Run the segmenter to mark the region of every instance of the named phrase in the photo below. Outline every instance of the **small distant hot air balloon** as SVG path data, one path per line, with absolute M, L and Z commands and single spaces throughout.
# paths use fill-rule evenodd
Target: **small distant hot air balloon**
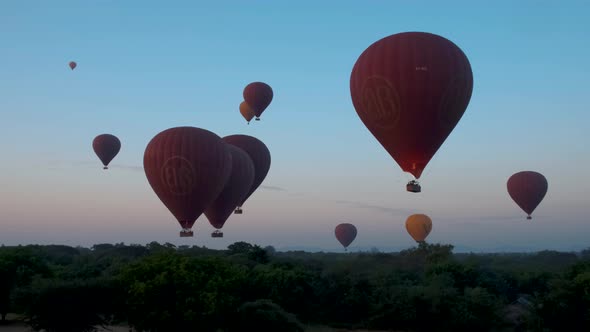
M 258 139 L 254 137 L 246 135 L 231 135 L 223 138 L 223 141 L 242 149 L 249 155 L 253 162 L 255 171 L 254 181 L 248 193 L 243 200 L 239 203 L 235 213 L 239 214 L 243 213 L 241 208 L 245 202 L 256 190 L 264 180 L 268 173 L 271 163 L 271 157 L 270 152 L 264 143 Z
M 269 105 L 273 98 L 273 91 L 271 87 L 267 84 L 262 82 L 254 82 L 249 84 L 244 88 L 243 95 L 244 99 L 250 106 L 254 112 L 256 117 L 256 120 L 260 120 L 261 115 Z
M 467 57 L 454 43 L 438 35 L 421 32 L 406 32 L 392 35 L 379 40 L 368 47 L 359 57 L 352 70 L 350 80 L 350 88 L 353 104 L 360 119 L 391 156 L 399 165 L 403 171 L 411 173 L 416 179 L 409 182 L 405 189 L 411 192 L 420 192 L 421 188 L 417 181 L 431 159 L 455 127 L 465 111 L 471 98 L 473 83 L 472 71 Z
M 72 69 L 70 70 L 74 70 L 77 66 L 77 63 L 73 61 L 71 61 L 70 63 L 69 61 L 69 67 Z
M 428 236 L 432 229 L 432 223 L 431 219 L 427 216 L 423 214 L 413 214 L 407 218 L 406 223 L 406 227 L 407 231 L 413 239 L 417 242 L 425 242 L 426 237 Z
M 212 233 L 212 237 L 223 237 L 223 233 L 219 229 L 221 229 L 234 210 L 244 199 L 253 184 L 255 172 L 254 165 L 249 155 L 241 149 L 228 143 L 227 146 L 232 156 L 232 172 L 222 192 L 217 197 L 213 203 L 208 206 L 204 213 L 212 226 L 216 228 L 217 230 Z
M 248 104 L 246 101 L 244 101 L 240 104 L 239 109 L 239 110 L 241 114 L 246 120 L 248 124 L 255 115 L 254 111 L 253 110 Z
M 108 169 L 108 165 L 118 153 L 121 147 L 121 143 L 119 139 L 115 136 L 110 134 L 102 134 L 95 137 L 92 144 L 94 151 L 104 165 L 103 169 Z
M 349 223 L 342 223 L 337 225 L 335 229 L 335 235 L 338 241 L 342 244 L 346 252 L 348 246 L 353 242 L 357 235 L 357 230 L 355 226 Z
M 532 219 L 531 215 L 536 208 L 544 198 L 548 189 L 548 183 L 546 178 L 540 173 L 532 171 L 522 171 L 512 175 L 507 182 L 507 189 L 510 196 L 524 212 L 528 214 L 527 219 Z
M 144 155 L 144 170 L 149 183 L 158 197 L 176 218 L 182 228 L 179 236 L 184 237 L 193 236 L 192 227 L 197 219 L 203 212 L 218 196 L 222 191 L 232 172 L 232 155 L 225 143 L 215 134 L 207 130 L 193 127 L 177 127 L 165 130 L 156 135 L 147 145 Z

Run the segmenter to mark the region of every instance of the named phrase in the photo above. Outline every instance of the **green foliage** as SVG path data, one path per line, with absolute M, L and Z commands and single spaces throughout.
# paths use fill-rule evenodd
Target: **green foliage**
M 22 247 L 3 247 L 0 251 L 0 314 L 3 322 L 8 312 L 13 306 L 12 299 L 13 293 L 16 287 L 28 286 L 35 275 L 45 276 L 51 275 L 51 271 L 46 263 L 38 257 L 30 247 Z
M 274 332 L 278 331 L 285 332 L 304 332 L 303 326 L 294 315 L 283 310 L 281 307 L 269 300 L 263 299 L 252 302 L 245 303 L 238 308 L 237 316 L 233 323 L 235 324 L 232 331 L 246 331 L 269 332 Z
M 237 242 L 228 246 L 228 250 L 230 254 L 234 255 L 235 254 L 246 254 L 250 252 L 253 248 L 254 247 L 250 244 L 245 242 Z
M 217 327 L 224 325 L 223 313 L 230 312 L 240 303 L 239 294 L 246 275 L 244 270 L 238 266 L 234 266 L 218 258 L 210 258 L 202 259 L 189 257 L 174 253 L 160 253 L 143 259 L 131 265 L 121 273 L 121 282 L 127 290 L 127 316 L 130 324 L 140 331 L 187 331 L 199 327 L 199 331 L 215 331 Z
M 590 330 L 590 262 L 586 261 L 579 264 L 576 264 L 566 271 L 565 278 L 555 278 L 550 280 L 547 292 L 538 296 L 534 322 L 542 321 L 544 326 L 550 330 L 577 331 L 586 331 Z
M 237 242 L 222 251 L 196 246 L 179 246 L 152 242 L 146 245 L 98 244 L 89 249 L 63 246 L 25 246 L 0 248 L 0 314 L 14 312 L 24 315 L 33 329 L 51 331 L 94 331 L 96 326 L 115 323 L 128 324 L 138 331 L 237 331 L 244 330 L 303 331 L 298 319 L 308 325 L 321 325 L 349 329 L 373 329 L 406 331 L 590 331 L 590 250 L 578 254 L 547 251 L 530 254 L 453 254 L 453 246 L 421 243 L 416 247 L 397 253 L 383 253 L 376 250 L 362 253 L 334 253 L 278 252 L 273 248 Z
M 58 332 L 95 332 L 97 326 L 102 326 L 108 322 L 109 310 L 113 294 L 108 287 L 108 283 L 98 282 L 91 283 L 79 281 L 73 282 L 57 282 L 44 280 L 34 284 L 28 297 L 29 303 L 25 313 L 27 317 L 26 323 L 35 331 Z

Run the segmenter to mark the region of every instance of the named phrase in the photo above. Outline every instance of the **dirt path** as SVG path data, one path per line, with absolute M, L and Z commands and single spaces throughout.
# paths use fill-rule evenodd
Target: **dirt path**
M 24 324 L 19 322 L 14 322 L 8 325 L 0 325 L 0 332 L 31 332 L 33 331 Z M 128 327 L 124 327 L 118 326 L 120 327 L 111 327 L 108 329 L 100 329 L 97 331 L 102 332 L 129 332 L 129 328 Z

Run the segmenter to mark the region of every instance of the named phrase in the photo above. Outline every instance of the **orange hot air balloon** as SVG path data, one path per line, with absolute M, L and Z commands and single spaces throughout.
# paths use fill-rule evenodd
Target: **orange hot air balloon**
M 406 228 L 411 237 L 417 242 L 424 242 L 426 238 L 432 230 L 432 223 L 431 219 L 427 216 L 423 214 L 413 214 L 407 218 L 406 223 Z
M 405 32 L 386 37 L 369 46 L 358 58 L 351 73 L 350 86 L 352 101 L 359 117 L 369 130 L 404 171 L 419 179 L 424 169 L 457 124 L 467 107 L 472 94 L 473 80 L 471 66 L 465 54 L 452 42 L 440 36 L 422 32 Z M 416 180 L 412 180 L 407 187 L 407 191 L 420 192 L 420 186 Z
M 254 82 L 247 85 L 244 90 L 243 93 L 244 100 L 250 105 L 256 116 L 256 120 L 260 120 L 260 116 L 269 105 L 273 98 L 273 91 L 271 87 L 267 84 L 262 82 Z
M 69 67 L 72 69 L 70 70 L 74 70 L 77 66 L 77 63 L 73 61 L 71 61 L 70 63 L 69 61 Z
M 121 143 L 119 139 L 115 136 L 110 134 L 102 134 L 95 137 L 92 144 L 94 151 L 104 165 L 103 169 L 108 169 L 108 165 L 114 158 L 119 152 L 121 147 Z
M 219 231 L 237 206 L 242 202 L 253 184 L 255 172 L 253 161 L 247 153 L 241 149 L 232 145 L 226 144 L 232 156 L 232 172 L 223 190 L 215 200 L 204 212 L 211 225 L 217 229 L 212 235 L 212 237 L 223 237 L 223 233 Z
M 335 229 L 335 235 L 338 241 L 342 244 L 346 251 L 348 246 L 353 242 L 357 235 L 357 230 L 355 226 L 349 223 L 342 223 L 337 225 Z
M 244 203 L 261 184 L 267 175 L 270 167 L 271 161 L 270 151 L 263 142 L 254 137 L 246 135 L 231 135 L 223 138 L 223 141 L 242 149 L 249 155 L 253 162 L 255 171 L 254 181 L 248 193 L 238 206 L 235 213 L 239 214 L 243 213 L 241 208 Z
M 546 178 L 540 173 L 532 171 L 522 171 L 512 175 L 507 182 L 507 189 L 510 196 L 523 211 L 527 213 L 527 219 L 532 219 L 531 215 L 546 195 L 548 188 L 548 183 Z
M 232 168 L 232 155 L 227 147 L 216 134 L 207 130 L 193 127 L 177 127 L 165 130 L 156 135 L 147 145 L 144 155 L 144 169 L 149 183 L 158 197 L 176 218 L 182 227 L 181 237 L 193 236 L 192 227 L 197 219 L 222 191 L 231 174 Z
M 248 124 L 255 115 L 254 111 L 253 110 L 248 104 L 246 101 L 244 101 L 240 104 L 239 109 L 239 110 L 241 114 L 246 120 Z

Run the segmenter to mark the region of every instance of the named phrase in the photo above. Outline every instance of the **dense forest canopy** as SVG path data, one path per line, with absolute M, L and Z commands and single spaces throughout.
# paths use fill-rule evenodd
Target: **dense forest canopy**
M 233 243 L 225 251 L 152 242 L 147 245 L 99 244 L 89 248 L 54 245 L 32 245 L 0 248 L 0 312 L 4 321 L 7 313 L 18 313 L 35 331 L 94 331 L 96 327 L 114 324 L 127 324 L 138 331 L 304 331 L 307 326 L 322 325 L 343 328 L 407 331 L 590 331 L 590 251 L 574 252 L 545 251 L 527 254 L 454 254 L 452 245 L 426 244 L 396 253 L 367 252 L 355 253 L 310 253 L 301 251 L 281 252 L 243 242 Z

